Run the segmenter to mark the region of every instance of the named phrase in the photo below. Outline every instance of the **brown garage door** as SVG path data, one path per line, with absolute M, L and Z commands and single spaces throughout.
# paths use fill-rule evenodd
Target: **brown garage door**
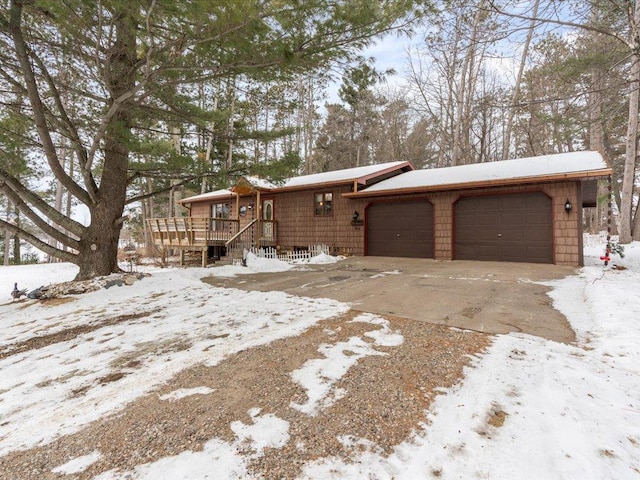
M 370 205 L 366 212 L 367 255 L 426 258 L 434 258 L 433 221 L 433 207 L 427 200 L 414 200 L 399 202 L 381 202 Z
M 462 198 L 455 204 L 454 255 L 455 259 L 548 263 L 553 263 L 553 245 L 551 199 L 543 193 L 512 194 Z

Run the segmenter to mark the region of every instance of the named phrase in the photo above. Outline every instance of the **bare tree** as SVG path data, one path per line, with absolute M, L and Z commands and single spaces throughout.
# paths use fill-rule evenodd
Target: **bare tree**
M 640 31 L 640 1 L 636 0 L 622 3 L 612 0 L 594 0 L 583 2 L 584 9 L 575 12 L 576 18 L 568 20 L 570 13 L 562 9 L 555 1 L 549 2 L 554 8 L 546 10 L 553 13 L 548 16 L 535 16 L 504 10 L 493 2 L 492 10 L 509 17 L 556 25 L 581 31 L 590 31 L 602 34 L 616 40 L 627 51 L 630 67 L 628 74 L 628 107 L 625 162 L 620 192 L 619 237 L 620 243 L 628 243 L 633 239 L 640 239 L 640 216 L 634 213 L 638 206 L 634 206 L 633 198 L 637 158 L 640 73 L 640 37 L 637 32 Z M 614 23 L 609 22 L 605 23 L 594 22 L 594 18 L 591 14 L 596 9 L 606 9 L 609 18 L 616 17 L 621 20 Z

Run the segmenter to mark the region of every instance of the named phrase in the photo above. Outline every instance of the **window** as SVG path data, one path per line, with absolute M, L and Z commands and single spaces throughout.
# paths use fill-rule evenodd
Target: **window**
M 332 215 L 332 193 L 328 192 L 323 192 L 321 193 L 314 193 L 314 211 L 315 215 Z
M 230 212 L 229 204 L 225 203 L 220 203 L 216 204 L 211 204 L 211 217 L 214 218 L 225 219 L 229 218 L 229 210 Z

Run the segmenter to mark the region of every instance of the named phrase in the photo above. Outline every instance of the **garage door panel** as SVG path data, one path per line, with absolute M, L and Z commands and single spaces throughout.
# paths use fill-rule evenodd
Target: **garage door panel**
M 553 263 L 553 239 L 552 230 L 551 199 L 541 192 L 532 193 L 469 197 L 462 198 L 456 203 L 454 225 L 454 254 L 457 259 L 534 262 L 539 263 Z
M 433 206 L 425 200 L 403 202 L 382 202 L 372 204 L 367 210 L 366 215 L 367 255 L 430 258 L 434 257 L 433 238 Z
M 546 225 L 549 220 L 548 214 L 545 212 L 534 212 L 526 214 L 526 219 L 527 223 L 538 225 Z
M 526 241 L 525 233 L 521 231 L 511 230 L 507 230 L 500 234 L 500 236 L 497 240 L 504 244 L 508 242 L 520 243 Z

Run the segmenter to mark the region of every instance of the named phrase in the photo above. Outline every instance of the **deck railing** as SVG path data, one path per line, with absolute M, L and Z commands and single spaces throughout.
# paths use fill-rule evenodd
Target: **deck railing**
M 201 248 L 218 244 L 222 245 L 239 231 L 239 221 L 230 219 L 197 217 L 170 217 L 168 218 L 155 218 L 147 219 L 147 225 L 154 244 L 160 248 L 182 248 L 197 247 Z

